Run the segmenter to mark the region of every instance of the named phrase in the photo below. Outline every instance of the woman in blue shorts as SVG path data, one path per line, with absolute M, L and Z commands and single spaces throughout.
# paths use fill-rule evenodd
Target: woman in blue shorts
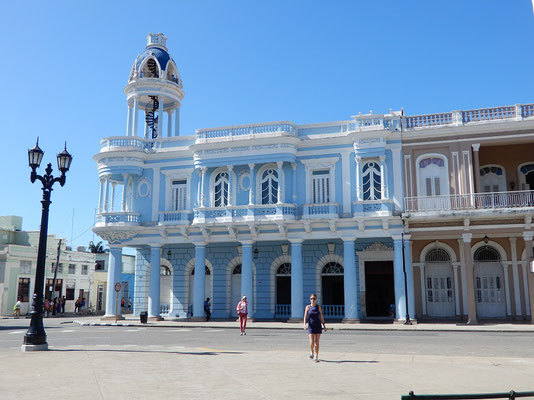
M 319 343 L 323 328 L 326 332 L 326 328 L 321 308 L 317 303 L 317 298 L 316 294 L 310 294 L 310 304 L 306 306 L 304 318 L 304 329 L 307 329 L 309 334 L 310 348 L 311 353 L 309 357 L 318 363 Z

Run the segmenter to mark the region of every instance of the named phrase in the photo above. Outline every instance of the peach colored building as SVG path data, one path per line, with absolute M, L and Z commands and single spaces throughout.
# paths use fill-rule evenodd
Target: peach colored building
M 532 257 L 534 198 L 534 104 L 519 105 L 405 117 L 402 137 L 405 202 L 405 234 L 411 239 L 416 319 L 466 320 L 472 323 L 482 320 L 531 320 L 534 297 L 534 273 L 529 272 L 529 263 Z

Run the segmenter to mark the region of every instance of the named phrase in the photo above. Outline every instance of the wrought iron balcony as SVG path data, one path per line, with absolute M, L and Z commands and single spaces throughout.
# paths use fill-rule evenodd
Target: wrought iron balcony
M 529 208 L 534 208 L 534 191 L 516 191 L 512 192 L 500 192 L 478 193 L 459 195 L 426 196 L 416 197 L 405 197 L 405 212 L 410 213 L 422 213 L 433 212 L 444 213 L 458 211 L 498 210 L 503 211 L 512 209 Z

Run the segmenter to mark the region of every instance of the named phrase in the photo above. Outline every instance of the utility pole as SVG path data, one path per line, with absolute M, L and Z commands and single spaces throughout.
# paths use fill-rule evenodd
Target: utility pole
M 56 281 L 58 266 L 59 266 L 60 252 L 62 239 L 59 239 L 57 251 L 57 255 L 54 273 L 51 295 L 51 299 L 52 301 L 55 290 Z M 57 305 L 55 304 L 53 309 L 52 316 L 56 314 Z

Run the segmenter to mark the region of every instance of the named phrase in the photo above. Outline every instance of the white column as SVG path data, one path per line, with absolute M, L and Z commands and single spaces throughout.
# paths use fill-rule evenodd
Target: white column
M 132 107 L 128 101 L 127 123 L 126 126 L 126 136 L 130 136 L 131 135 L 131 131 L 132 125 L 131 126 L 132 114 Z
M 201 195 L 200 202 L 200 207 L 205 207 L 205 193 L 204 195 L 205 186 L 204 184 L 207 167 L 202 167 L 200 168 L 201 172 L 201 192 L 200 197 Z
M 278 170 L 278 196 L 277 203 L 280 204 L 280 203 L 284 203 L 284 193 L 283 188 L 284 184 L 283 173 L 283 161 L 279 161 L 277 162 Z
M 461 274 L 462 292 L 462 315 L 467 315 L 467 307 L 468 309 L 467 300 L 467 283 L 465 263 L 465 258 L 463 248 L 463 240 L 458 240 L 460 259 L 461 271 L 460 269 Z
M 386 176 L 387 172 L 386 163 L 386 157 L 387 156 L 383 155 L 379 157 L 380 159 L 380 164 L 381 184 L 381 198 L 386 200 L 387 196 L 387 187 L 386 182 L 387 178 Z
M 392 160 L 393 182 L 393 195 L 389 197 L 393 199 L 395 210 L 404 210 L 403 195 L 403 182 L 401 150 L 400 144 L 399 147 L 392 149 Z M 407 172 L 405 175 L 407 181 Z
M 180 109 L 178 106 L 175 110 L 175 136 L 179 136 L 180 117 Z
M 134 98 L 133 116 L 132 114 L 133 121 L 132 119 L 132 131 L 131 135 L 134 136 L 138 136 L 137 128 L 138 122 L 138 106 L 139 108 L 137 97 L 136 95 Z
M 128 183 L 128 174 L 123 174 L 123 189 L 122 193 L 121 210 L 122 212 L 126 212 L 127 211 L 126 198 Z
M 111 184 L 112 188 L 111 197 L 111 205 L 110 212 L 114 212 L 114 206 L 115 194 L 116 182 L 112 182 Z
M 361 158 L 356 156 L 355 158 L 356 164 L 356 188 L 357 200 L 362 202 L 363 198 L 362 183 L 361 162 Z
M 530 317 L 531 313 L 529 299 L 528 277 L 528 263 L 526 264 L 522 264 L 523 287 L 523 289 L 525 296 L 525 315 Z
M 107 176 L 105 179 L 104 198 L 104 205 L 103 212 L 108 212 L 108 208 L 109 202 L 108 204 L 109 190 L 109 180 Z
M 474 175 L 476 192 L 479 193 L 481 192 L 480 171 L 480 169 L 479 154 L 480 144 L 472 144 L 472 146 L 474 157 Z
M 425 275 L 424 277 L 425 271 L 425 265 L 423 264 L 418 266 L 420 271 L 420 276 L 421 296 L 422 312 L 423 316 L 426 316 L 427 312 L 426 296 L 426 292 Z
M 297 165 L 296 163 L 292 163 L 291 165 L 293 173 L 292 186 L 292 190 L 293 194 L 292 195 L 293 203 L 297 203 Z
M 458 265 L 459 264 L 455 263 L 453 264 L 454 280 L 455 300 L 455 311 L 456 315 L 461 315 L 460 308 L 459 290 L 458 279 Z
M 522 309 L 520 292 L 519 279 L 517 257 L 517 238 L 513 237 L 509 238 L 511 249 L 512 267 L 514 291 L 515 309 L 516 317 L 522 317 Z
M 105 180 L 101 178 L 100 179 L 100 183 L 99 196 L 98 211 L 100 214 L 103 210 L 103 200 L 104 188 L 104 184 Z
M 248 164 L 250 169 L 250 177 L 249 182 L 250 180 L 249 195 L 249 205 L 254 205 L 255 201 L 255 190 L 256 186 L 255 171 L 255 164 Z
M 509 281 L 508 270 L 509 264 L 507 263 L 503 263 L 505 293 L 507 316 L 511 316 L 510 291 L 510 286 Z
M 158 96 L 159 105 L 158 112 L 158 120 L 157 133 L 157 137 L 160 138 L 162 137 L 162 130 L 164 115 L 164 100 L 163 96 Z
M 233 166 L 229 165 L 231 166 L 228 166 L 228 206 L 231 206 L 233 202 L 232 196 L 233 190 Z
M 533 309 L 534 311 L 534 273 L 528 271 L 526 281 L 528 290 L 526 293 L 526 299 L 525 303 L 529 304 L 529 309 L 531 313 L 531 324 L 534 324 Z M 533 236 L 534 232 L 530 231 L 523 232 L 523 237 L 525 244 L 525 248 L 526 264 L 525 266 L 528 270 L 530 261 L 532 260 L 533 254 Z
M 172 126 L 173 112 L 174 111 L 170 110 L 167 112 L 168 118 L 167 133 L 167 137 L 172 137 Z

